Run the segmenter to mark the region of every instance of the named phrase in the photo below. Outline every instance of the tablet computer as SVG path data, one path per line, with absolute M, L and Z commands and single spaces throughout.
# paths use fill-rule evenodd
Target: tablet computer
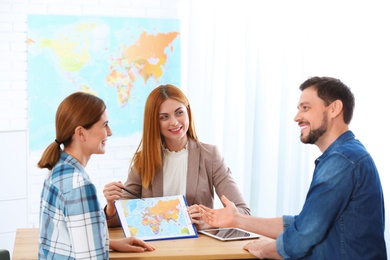
M 199 230 L 198 232 L 200 233 L 222 241 L 242 240 L 245 239 L 256 239 L 262 237 L 258 234 L 254 233 L 244 230 L 237 228 L 215 228 L 213 229 Z

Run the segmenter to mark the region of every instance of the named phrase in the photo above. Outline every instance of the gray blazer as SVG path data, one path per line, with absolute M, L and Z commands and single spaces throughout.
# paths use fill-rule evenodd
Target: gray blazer
M 230 201 L 234 202 L 240 213 L 250 215 L 250 209 L 246 204 L 238 187 L 232 176 L 230 169 L 226 165 L 222 156 L 215 145 L 201 143 L 189 138 L 188 147 L 188 166 L 186 190 L 186 198 L 188 205 L 201 204 L 213 209 L 214 193 L 214 188 L 219 198 L 224 194 Z M 163 197 L 163 174 L 162 169 L 156 174 L 150 186 L 146 189 L 142 187 L 142 175 L 138 174 L 132 167 L 125 183 L 125 188 L 139 194 L 144 198 L 153 197 Z M 120 226 L 119 217 L 116 215 L 106 221 L 109 227 L 113 227 Z M 130 199 L 135 197 L 124 191 L 122 199 Z

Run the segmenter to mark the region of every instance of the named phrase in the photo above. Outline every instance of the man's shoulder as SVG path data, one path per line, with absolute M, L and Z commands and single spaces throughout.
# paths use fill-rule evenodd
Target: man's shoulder
M 357 139 L 353 136 L 352 137 L 339 140 L 337 140 L 337 143 L 327 152 L 326 157 L 331 156 L 337 156 L 334 158 L 343 158 L 349 161 L 354 164 L 356 164 L 366 159 L 372 160 L 371 156 L 363 144 Z

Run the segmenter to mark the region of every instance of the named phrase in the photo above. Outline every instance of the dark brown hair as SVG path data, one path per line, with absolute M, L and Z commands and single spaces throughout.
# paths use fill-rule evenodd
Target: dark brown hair
M 351 122 L 355 105 L 355 101 L 354 96 L 349 87 L 348 87 L 342 82 L 338 79 L 330 77 L 311 77 L 301 84 L 299 88 L 302 91 L 307 88 L 314 88 L 317 92 L 317 96 L 324 101 L 325 105 L 327 106 L 336 100 L 340 100 L 343 105 L 343 118 L 345 123 L 348 124 Z

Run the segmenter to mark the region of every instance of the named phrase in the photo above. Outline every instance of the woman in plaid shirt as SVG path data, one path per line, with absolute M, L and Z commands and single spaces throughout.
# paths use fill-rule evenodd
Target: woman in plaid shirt
M 105 215 L 99 204 L 96 189 L 89 176 L 84 170 L 92 154 L 105 154 L 105 144 L 108 136 L 112 135 L 104 102 L 98 97 L 82 92 L 76 92 L 65 99 L 58 108 L 56 116 L 56 140 L 47 147 L 38 163 L 38 168 L 46 168 L 50 170 L 45 180 L 41 194 L 40 217 L 39 259 L 109 259 L 109 249 L 126 252 L 142 252 L 155 249 L 143 241 L 133 237 L 118 239 L 109 239 Z

